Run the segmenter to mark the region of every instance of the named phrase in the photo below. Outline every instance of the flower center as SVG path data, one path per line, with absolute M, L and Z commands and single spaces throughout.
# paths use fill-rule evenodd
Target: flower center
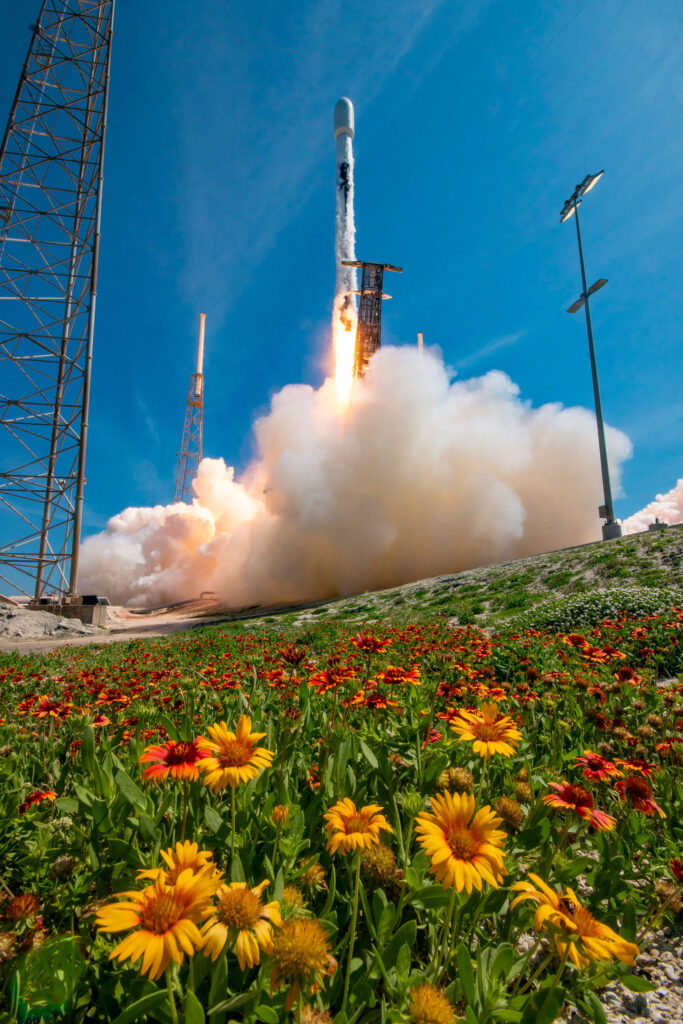
M 365 818 L 360 815 L 356 815 L 347 819 L 346 826 L 346 834 L 357 833 L 365 833 L 369 830 L 367 826 L 368 824 Z
M 486 742 L 495 740 L 500 738 L 500 730 L 495 723 L 482 722 L 475 725 L 472 731 L 478 739 Z
M 177 921 L 180 916 L 180 910 L 176 896 L 171 892 L 153 896 L 140 912 L 140 918 L 143 928 L 155 934 L 162 934 L 169 930 Z
M 219 898 L 220 909 L 219 913 L 222 921 L 229 927 L 233 927 L 241 931 L 253 927 L 260 918 L 262 908 L 259 898 L 248 889 L 224 889 Z
M 249 744 L 236 738 L 235 739 L 226 741 L 221 747 L 220 751 L 216 755 L 220 765 L 224 768 L 233 767 L 240 767 L 248 764 L 252 751 Z
M 624 785 L 625 790 L 631 797 L 646 800 L 652 799 L 652 791 L 649 785 L 644 779 L 634 776 L 626 779 Z
M 594 801 L 590 793 L 583 787 L 576 785 L 568 785 L 561 795 L 567 803 L 577 807 L 586 807 L 593 810 L 594 805 Z
M 444 831 L 444 837 L 446 842 L 454 856 L 458 859 L 465 860 L 471 860 L 474 855 L 477 851 L 479 846 L 479 842 L 469 829 L 458 826 L 448 826 Z
M 169 746 L 166 755 L 166 763 L 171 766 L 193 762 L 197 760 L 197 752 L 193 743 L 185 741 L 176 742 Z

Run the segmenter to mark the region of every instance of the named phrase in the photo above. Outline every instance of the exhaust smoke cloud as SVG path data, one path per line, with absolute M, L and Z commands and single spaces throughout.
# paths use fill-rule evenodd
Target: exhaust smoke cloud
M 654 501 L 650 502 L 645 508 L 627 518 L 623 524 L 623 533 L 629 534 L 646 531 L 650 524 L 654 523 L 656 519 L 671 526 L 683 523 L 683 478 L 678 480 L 676 485 L 667 494 L 658 494 Z
M 354 381 L 350 405 L 339 403 L 335 380 L 329 379 L 318 389 L 295 384 L 274 395 L 269 413 L 255 423 L 257 456 L 239 480 L 222 459 L 203 459 L 194 484 L 194 503 L 127 509 L 111 519 L 105 531 L 84 541 L 81 554 L 81 590 L 107 595 L 114 604 L 149 605 L 198 596 L 202 590 L 213 590 L 229 605 L 273 604 L 351 594 L 599 539 L 600 471 L 593 413 L 552 403 L 535 409 L 520 398 L 518 387 L 499 370 L 467 381 L 453 380 L 436 350 L 385 347 L 374 355 L 363 379 Z M 607 427 L 607 444 L 616 492 L 622 463 L 632 452 L 626 435 Z

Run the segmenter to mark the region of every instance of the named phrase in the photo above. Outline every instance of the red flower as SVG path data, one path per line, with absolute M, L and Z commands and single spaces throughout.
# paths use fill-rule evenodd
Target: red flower
M 49 790 L 47 791 L 35 791 L 29 795 L 23 803 L 19 806 L 18 811 L 19 814 L 24 814 L 31 806 L 44 800 L 54 801 L 57 795 L 55 791 Z
M 350 643 L 359 650 L 367 654 L 382 653 L 388 649 L 393 643 L 393 639 L 384 639 L 368 634 L 360 633 L 350 639 Z
M 670 867 L 675 877 L 679 882 L 683 882 L 683 864 L 679 858 L 672 858 L 670 861 Z
M 590 780 L 598 780 L 603 781 L 612 776 L 621 776 L 623 773 L 618 769 L 614 763 L 589 750 L 584 750 L 584 755 L 576 759 L 576 766 L 582 765 L 584 777 Z
M 198 779 L 200 773 L 196 763 L 206 757 L 207 753 L 198 746 L 199 740 L 187 741 L 176 741 L 170 740 L 165 743 L 147 747 L 139 759 L 139 763 L 149 763 L 149 767 L 145 768 L 142 774 L 143 781 L 153 780 L 158 781 L 165 778 L 169 775 L 174 779 L 186 779 L 194 781 Z
M 389 686 L 406 684 L 420 686 L 420 672 L 418 666 L 414 665 L 408 670 L 395 666 L 389 665 L 386 669 L 377 675 L 377 680 Z
M 330 667 L 312 675 L 309 679 L 308 685 L 316 689 L 319 694 L 322 695 L 337 688 L 345 683 L 354 676 L 354 671 L 348 668 L 336 667 L 334 668 Z
M 582 786 L 565 783 L 560 784 L 550 783 L 550 786 L 557 792 L 545 796 L 542 801 L 549 806 L 572 809 L 581 817 L 600 831 L 612 830 L 616 823 L 616 819 L 596 809 L 592 795 Z
M 653 764 L 637 758 L 627 759 L 615 758 L 615 764 L 621 765 L 625 767 L 632 773 L 638 773 L 645 777 L 652 776 L 656 766 Z
M 615 783 L 615 787 L 623 800 L 629 800 L 635 809 L 642 811 L 646 815 L 653 816 L 656 810 L 662 818 L 667 817 L 662 809 L 654 802 L 652 790 L 648 783 L 642 778 L 636 775 L 632 775 Z

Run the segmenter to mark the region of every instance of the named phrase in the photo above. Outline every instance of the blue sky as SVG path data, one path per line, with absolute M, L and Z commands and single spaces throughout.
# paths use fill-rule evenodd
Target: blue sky
M 574 222 L 559 225 L 559 209 L 579 179 L 604 167 L 606 175 L 580 208 L 588 279 L 609 278 L 592 307 L 605 417 L 635 444 L 615 511 L 623 518 L 672 486 L 683 473 L 680 351 L 683 182 L 683 11 L 677 0 L 561 0 L 543 3 L 355 2 L 247 3 L 118 0 L 115 25 L 86 490 L 86 534 L 127 505 L 171 502 L 189 376 L 193 365 L 199 312 L 207 313 L 204 452 L 242 468 L 252 455 L 251 426 L 274 392 L 290 382 L 320 383 L 328 364 L 330 315 L 334 282 L 334 146 L 331 115 L 338 96 L 349 95 L 355 107 L 357 255 L 404 266 L 384 310 L 384 342 L 414 343 L 419 330 L 465 378 L 497 367 L 509 373 L 529 402 L 593 405 L 584 318 L 564 312 L 580 291 Z M 25 0 L 0 9 L 0 111 L 7 116 L 39 4 Z

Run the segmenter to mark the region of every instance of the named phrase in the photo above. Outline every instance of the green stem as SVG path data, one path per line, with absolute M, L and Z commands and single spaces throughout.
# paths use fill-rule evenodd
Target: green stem
M 543 1019 L 544 1012 L 556 989 L 562 975 L 569 955 L 570 947 L 568 942 L 564 951 L 555 977 L 538 1014 L 539 1018 Z
M 439 936 L 437 947 L 437 954 L 435 960 L 435 981 L 439 977 L 445 945 L 449 936 L 450 928 L 457 892 L 455 886 L 453 886 L 450 900 L 448 908 Z
M 520 994 L 530 989 L 536 979 L 549 964 L 553 957 L 552 950 L 534 972 L 528 981 L 524 985 L 521 990 Z
M 488 758 L 484 757 L 484 763 L 482 769 L 479 786 L 477 792 L 477 796 L 476 800 L 477 804 L 480 804 L 485 781 L 487 777 L 488 769 Z
M 235 787 L 231 786 L 232 810 L 232 823 L 231 846 L 231 856 L 232 864 L 234 864 L 235 856 L 235 841 L 236 819 L 236 804 Z
M 170 1013 L 173 1024 L 179 1024 L 178 1017 L 173 990 L 173 982 L 170 963 L 166 968 L 165 973 L 166 977 L 168 997 Z
M 183 779 L 183 812 L 180 841 L 183 842 L 185 838 L 186 825 L 188 805 L 188 783 L 187 779 Z
M 361 857 L 359 848 L 356 853 L 354 892 L 352 915 L 350 929 L 349 946 L 341 1013 L 344 1014 L 346 1007 L 350 982 L 351 968 L 355 939 L 355 935 L 359 898 Z
M 518 974 L 517 980 L 511 994 L 510 999 L 514 998 L 518 991 L 523 981 L 523 973 L 526 966 L 532 958 L 542 940 L 542 933 L 539 933 L 534 943 L 525 956 L 524 962 Z

